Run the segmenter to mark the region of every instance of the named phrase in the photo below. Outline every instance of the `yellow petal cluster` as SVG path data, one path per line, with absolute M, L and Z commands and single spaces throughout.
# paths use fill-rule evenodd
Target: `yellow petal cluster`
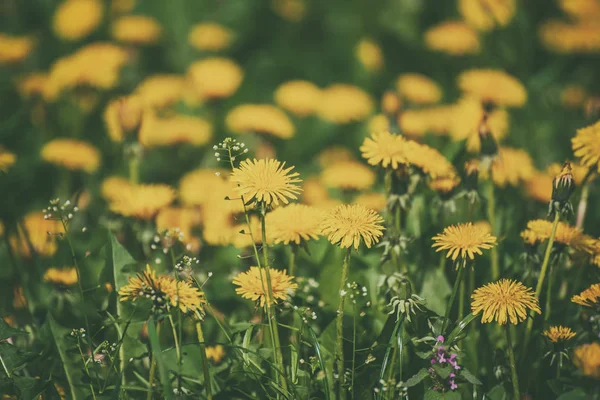
M 574 154 L 576 157 L 580 158 L 580 163 L 585 166 L 591 168 L 597 168 L 600 172 L 600 121 L 596 122 L 596 123 L 584 128 L 577 130 L 577 134 L 572 140 L 572 146 Z
M 122 43 L 137 45 L 146 45 L 155 43 L 160 39 L 162 30 L 161 26 L 154 18 L 141 15 L 127 15 L 119 18 L 114 22 L 111 28 L 112 35 L 114 39 Z
M 518 324 L 526 319 L 529 311 L 541 314 L 541 310 L 538 302 L 532 289 L 524 286 L 523 284 L 517 281 L 506 279 L 502 279 L 498 281 L 490 283 L 475 290 L 471 296 L 471 308 L 473 314 L 478 314 L 483 311 L 482 319 L 482 323 L 488 323 L 494 321 L 501 325 L 503 325 L 509 322 L 514 325 Z
M 374 106 L 373 100 L 367 92 L 360 88 L 352 85 L 344 84 L 333 84 L 324 89 L 320 100 L 318 104 L 318 115 L 323 119 L 330 122 L 338 124 L 344 124 L 363 120 L 371 114 Z
M 207 22 L 205 23 L 201 23 L 193 26 L 188 35 L 188 41 L 191 46 L 199 50 L 214 51 L 222 50 L 230 46 L 233 39 L 233 32 L 229 29 L 219 24 L 211 22 Z
M 490 249 L 496 245 L 496 237 L 492 236 L 489 231 L 480 225 L 475 225 L 471 223 L 459 224 L 446 227 L 442 233 L 433 237 L 434 243 L 432 247 L 436 248 L 436 252 L 447 250 L 446 257 L 455 261 L 459 256 L 463 259 L 467 258 L 474 260 L 475 254 L 483 255 L 482 249 Z
M 149 110 L 143 113 L 143 118 L 139 133 L 139 143 L 145 147 L 149 148 L 163 146 L 167 146 L 184 143 L 196 146 L 200 146 L 209 142 L 212 137 L 212 125 L 207 121 L 201 118 L 188 115 L 176 114 L 165 117 L 159 117 L 152 111 Z
M 277 243 L 282 243 L 285 245 L 292 243 L 299 245 L 304 241 L 313 240 L 317 240 L 321 232 L 320 226 L 322 215 L 322 211 L 316 208 L 310 206 L 299 204 L 291 204 L 286 206 L 277 208 L 268 214 L 266 218 L 267 234 L 267 241 Z
M 78 276 L 76 268 L 52 268 L 47 269 L 44 273 L 43 277 L 43 281 L 51 283 L 58 286 L 66 286 L 64 287 L 75 285 L 78 281 Z
M 378 242 L 383 235 L 383 218 L 376 211 L 367 208 L 359 204 L 351 205 L 340 205 L 325 213 L 321 224 L 322 234 L 327 237 L 330 242 L 343 248 L 351 248 L 358 249 L 362 241 L 369 248 Z
M 133 185 L 123 188 L 124 190 L 115 194 L 109 205 L 110 210 L 115 213 L 127 217 L 131 217 L 143 220 L 149 220 L 155 217 L 160 210 L 172 203 L 175 198 L 175 190 L 168 185 L 160 184 L 143 184 L 139 185 Z
M 270 279 L 272 290 L 272 299 L 269 294 L 263 289 L 267 287 L 267 281 L 266 272 L 263 268 L 252 266 L 248 271 L 238 274 L 233 280 L 233 284 L 239 286 L 235 291 L 242 297 L 257 302 L 263 307 L 269 297 L 270 303 L 274 304 L 281 300 L 285 300 L 290 292 L 296 289 L 298 286 L 294 281 L 294 276 L 288 276 L 285 270 L 270 269 Z
M 183 97 L 186 84 L 185 78 L 181 76 L 173 74 L 159 74 L 152 75 L 144 79 L 135 89 L 134 94 L 141 99 L 142 105 L 154 108 L 163 108 L 177 103 Z
M 524 105 L 527 100 L 527 92 L 523 84 L 516 78 L 501 70 L 485 69 L 471 69 L 461 73 L 458 78 L 458 85 L 461 90 L 467 94 L 474 97 L 483 103 L 490 103 L 497 106 L 520 107 Z
M 461 15 L 468 24 L 481 31 L 489 31 L 497 27 L 503 27 L 510 23 L 513 18 L 516 11 L 516 0 L 459 0 L 458 4 L 458 8 Z
M 73 41 L 83 39 L 95 30 L 101 22 L 103 17 L 103 10 L 104 6 L 100 0 L 64 0 L 57 8 L 53 17 L 53 28 L 56 35 L 63 40 Z
M 586 235 L 579 229 L 559 221 L 555 236 L 555 242 L 571 247 L 576 250 L 591 254 L 594 252 L 595 241 L 590 236 Z M 525 230 L 520 233 L 522 238 L 528 245 L 536 245 L 550 238 L 553 222 L 538 219 L 529 221 Z
M 0 64 L 12 64 L 21 62 L 28 56 L 33 48 L 34 44 L 33 40 L 29 37 L 21 36 L 13 36 L 2 33 L 0 33 Z
M 93 173 L 99 168 L 101 159 L 100 152 L 93 146 L 85 142 L 69 139 L 55 139 L 45 144 L 41 151 L 41 156 L 45 161 L 58 166 L 66 168 L 73 171 L 84 171 L 89 173 Z
M 399 76 L 396 82 L 397 91 L 402 97 L 410 102 L 417 104 L 431 104 L 439 102 L 442 97 L 442 89 L 437 83 L 430 78 L 422 74 L 414 73 L 406 73 Z
M 341 161 L 327 166 L 321 173 L 321 180 L 327 187 L 336 188 L 347 190 L 362 190 L 371 188 L 375 182 L 375 173 L 365 165 L 357 161 Z
M 540 26 L 539 31 L 539 36 L 542 44 L 550 50 L 555 52 L 568 54 L 573 53 L 597 53 L 600 49 L 600 24 L 593 22 L 587 22 L 573 23 L 556 20 L 549 20 Z
M 428 29 L 424 35 L 424 40 L 425 44 L 429 49 L 446 53 L 455 56 L 478 53 L 480 49 L 480 42 L 477 32 L 464 22 L 451 20 L 443 22 Z
M 295 128 L 291 121 L 285 112 L 274 106 L 266 104 L 243 104 L 234 108 L 227 114 L 225 122 L 229 130 L 233 132 L 242 134 L 249 133 L 259 133 L 274 136 L 283 139 L 288 139 L 294 136 Z
M 239 87 L 243 79 L 244 73 L 241 67 L 233 61 L 226 58 L 213 57 L 204 59 L 196 62 L 191 65 L 188 70 L 188 77 L 196 92 L 201 99 L 211 100 L 230 97 Z
M 320 100 L 321 93 L 321 89 L 311 82 L 299 80 L 285 82 L 276 88 L 274 95 L 275 102 L 284 109 L 300 117 L 304 117 L 315 113 Z
M 357 43 L 355 50 L 355 55 L 358 60 L 367 71 L 374 72 L 380 71 L 384 65 L 384 58 L 382 50 L 378 44 L 371 39 L 367 38 L 363 38 Z

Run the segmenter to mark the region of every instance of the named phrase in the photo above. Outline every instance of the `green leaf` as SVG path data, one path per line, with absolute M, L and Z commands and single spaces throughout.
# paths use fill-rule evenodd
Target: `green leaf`
M 454 344 L 454 342 L 457 338 L 463 331 L 477 316 L 478 315 L 470 313 L 460 321 L 447 338 L 446 343 L 449 347 L 450 346 Z
M 426 400 L 444 400 L 444 394 L 438 391 L 436 391 L 432 389 L 428 389 L 425 393 L 423 399 Z
M 461 371 L 460 375 L 468 382 L 474 385 L 482 385 L 482 381 L 481 383 L 468 369 L 464 368 Z
M 438 376 L 439 376 L 443 379 L 447 379 L 452 371 L 453 371 L 452 367 L 449 365 L 443 367 L 438 364 L 434 364 L 432 367 L 436 372 Z
M 587 394 L 580 388 L 579 388 L 572 391 L 561 394 L 557 399 L 558 400 L 584 400 L 588 398 Z
M 27 334 L 27 332 L 17 329 L 14 328 L 9 325 L 5 322 L 3 318 L 0 318 L 0 340 L 4 340 L 12 336 L 18 335 Z
M 37 399 L 42 392 L 44 388 L 43 382 L 39 379 L 28 377 L 14 376 L 13 379 L 15 386 L 18 388 L 21 399 Z
M 433 269 L 426 270 L 423 285 L 419 295 L 426 299 L 426 307 L 440 315 L 444 315 L 447 304 L 447 298 L 451 292 L 451 287 L 444 273 L 439 269 L 438 268 L 431 270 Z
M 47 320 L 59 354 L 69 386 L 72 400 L 82 399 L 85 397 L 80 390 L 76 388 L 76 384 L 82 380 L 82 374 L 80 373 L 82 365 L 80 361 L 78 365 L 69 355 L 69 346 L 65 339 L 69 332 L 67 328 L 60 326 L 50 313 L 48 313 Z
M 10 373 L 22 365 L 28 360 L 27 354 L 22 351 L 17 347 L 6 342 L 0 342 L 0 355 L 4 364 Z
M 154 361 L 155 361 L 158 369 L 161 382 L 163 386 L 163 394 L 166 399 L 172 399 L 172 392 L 167 369 L 164 362 L 157 331 L 154 320 L 150 319 L 148 322 L 148 334 L 152 351 Z
M 504 386 L 502 384 L 498 384 L 487 393 L 487 398 L 489 398 L 489 400 L 506 400 L 508 397 L 505 390 Z
M 422 368 L 414 375 L 405 382 L 404 386 L 408 387 L 412 387 L 418 384 L 422 381 L 427 377 L 429 376 L 429 373 L 427 369 L 423 368 Z
M 112 266 L 115 286 L 114 290 L 118 292 L 120 288 L 128 283 L 129 276 L 123 273 L 123 268 L 128 265 L 136 263 L 136 262 L 129 253 L 116 239 L 112 233 L 109 233 L 110 246 L 106 249 L 110 251 L 110 257 L 106 257 L 112 261 Z

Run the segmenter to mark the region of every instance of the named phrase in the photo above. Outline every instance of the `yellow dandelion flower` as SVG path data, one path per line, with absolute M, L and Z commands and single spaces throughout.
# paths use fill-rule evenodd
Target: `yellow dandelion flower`
M 15 154 L 5 149 L 1 146 L 0 147 L 0 171 L 5 172 L 7 172 L 10 167 L 16 162 L 17 158 Z
M 443 195 L 448 195 L 456 189 L 460 183 L 460 178 L 457 176 L 451 176 L 449 177 L 442 177 L 430 180 L 428 184 L 431 189 Z
M 157 117 L 153 111 L 148 110 L 144 113 L 140 129 L 138 139 L 141 145 L 147 148 L 167 146 L 184 143 L 199 146 L 206 144 L 212 139 L 212 125 L 202 118 L 186 115 L 176 114 L 161 118 Z
M 368 132 L 374 132 L 389 131 L 390 125 L 388 117 L 384 114 L 378 114 L 370 118 L 368 122 L 368 129 L 367 127 Z
M 21 96 L 26 98 L 31 97 L 39 96 L 40 98 L 43 94 L 48 80 L 48 74 L 41 72 L 37 72 L 29 74 L 18 79 L 17 84 L 17 88 Z M 0 53 L 2 52 L 0 49 Z
M 123 141 L 126 134 L 132 133 L 140 124 L 142 116 L 142 100 L 137 94 L 125 97 L 121 97 L 109 102 L 104 110 L 103 117 L 110 140 L 119 142 Z
M 380 71 L 384 65 L 384 58 L 383 53 L 380 47 L 376 42 L 371 39 L 363 38 L 357 43 L 355 50 L 355 55 L 358 60 L 367 71 L 374 72 Z
M 186 84 L 185 80 L 182 76 L 171 74 L 159 74 L 146 77 L 136 88 L 134 94 L 140 97 L 143 105 L 155 108 L 163 108 L 176 103 L 182 98 Z
M 422 170 L 426 174 L 435 179 L 442 177 L 451 177 L 456 175 L 456 171 L 453 165 L 437 150 L 426 145 L 411 140 L 407 141 L 406 152 L 406 156 L 408 163 Z
M 288 116 L 281 110 L 275 106 L 264 104 L 243 104 L 234 108 L 227 114 L 225 122 L 230 131 L 241 134 L 250 133 L 258 133 L 270 135 L 284 139 L 288 139 L 294 136 L 295 128 Z
M 577 335 L 573 332 L 571 328 L 562 326 L 558 326 L 552 326 L 547 330 L 543 331 L 543 335 L 548 338 L 549 341 L 556 343 L 567 341 L 571 339 Z
M 32 212 L 23 217 L 23 222 L 19 227 L 19 235 L 12 236 L 10 239 L 11 246 L 15 252 L 27 258 L 31 257 L 31 249 L 43 257 L 49 257 L 55 254 L 57 250 L 56 234 L 64 231 L 60 221 L 54 220 L 45 220 L 43 212 Z
M 179 195 L 182 202 L 189 206 L 198 206 L 203 205 L 213 200 L 218 201 L 225 201 L 225 193 L 220 199 L 213 195 L 215 192 L 222 193 L 221 187 L 225 186 L 233 188 L 233 185 L 228 184 L 223 177 L 226 171 L 215 169 L 199 169 L 190 172 L 183 176 L 179 182 Z
M 433 237 L 434 243 L 432 247 L 437 248 L 436 252 L 447 250 L 446 257 L 455 261 L 459 256 L 464 259 L 469 258 L 473 261 L 475 253 L 482 255 L 482 249 L 490 249 L 497 244 L 496 237 L 492 236 L 490 232 L 483 229 L 483 227 L 474 225 L 471 223 L 459 224 L 446 227 L 442 233 Z
M 406 147 L 407 141 L 401 135 L 393 135 L 387 131 L 373 132 L 370 137 L 365 139 L 360 149 L 362 153 L 362 157 L 366 159 L 369 164 L 375 166 L 380 165 L 384 168 L 398 169 L 399 165 L 408 163 L 406 156 Z M 351 175 L 349 178 L 353 178 Z
M 131 217 L 143 220 L 150 220 L 163 208 L 171 204 L 175 197 L 175 193 L 174 189 L 167 185 L 161 184 L 149 184 L 145 185 L 133 185 L 119 193 L 115 193 L 115 197 L 111 201 L 109 205 L 110 210 L 115 213 L 127 217 Z
M 112 36 L 115 40 L 124 43 L 136 45 L 144 45 L 156 43 L 160 39 L 162 30 L 161 26 L 154 18 L 140 15 L 127 15 L 119 18 L 114 22 L 111 28 Z
M 375 173 L 367 166 L 357 161 L 342 161 L 330 165 L 323 169 L 321 176 L 321 180 L 327 187 L 336 188 L 347 190 L 363 190 L 371 188 L 375 182 Z
M 534 175 L 535 171 L 531 158 L 527 152 L 523 150 L 506 147 L 499 148 L 499 156 L 492 162 L 492 179 L 495 184 L 500 187 L 504 187 L 508 185 L 513 186 L 517 186 L 522 182 L 527 182 Z
M 571 247 L 576 250 L 590 254 L 594 253 L 594 240 L 579 229 L 562 222 L 558 222 L 555 237 L 555 242 Z M 528 222 L 525 230 L 521 232 L 521 237 L 528 245 L 536 245 L 548 239 L 551 234 L 553 223 L 550 221 L 537 219 Z
M 478 53 L 480 49 L 480 42 L 477 32 L 464 22 L 458 21 L 445 21 L 428 29 L 424 35 L 425 46 L 432 50 L 439 51 L 456 56 Z
M 205 348 L 206 356 L 207 358 L 216 364 L 219 364 L 225 356 L 224 346 L 220 345 L 215 345 L 217 346 L 209 346 Z
M 188 75 L 191 83 L 200 97 L 203 99 L 216 99 L 230 97 L 239 87 L 243 79 L 244 73 L 240 66 L 230 59 L 213 57 L 215 58 L 206 58 L 191 65 L 188 70 Z
M 327 188 L 318 177 L 313 177 L 306 180 L 303 185 L 302 201 L 303 203 L 324 209 L 333 208 L 329 206 L 334 203 L 336 206 L 342 203 L 331 198 Z
M 257 302 L 262 306 L 266 305 L 266 300 L 269 295 L 265 291 L 267 283 L 266 278 L 266 271 L 262 268 L 252 266 L 248 271 L 238 274 L 233 280 L 233 284 L 239 286 L 235 290 L 237 294 L 244 298 Z M 299 286 L 293 282 L 294 276 L 288 276 L 285 270 L 279 270 L 270 268 L 270 278 L 273 298 L 270 302 L 274 304 L 281 300 L 285 300 L 289 292 L 294 290 Z
M 101 1 L 97 0 L 64 0 L 57 8 L 53 17 L 53 28 L 56 35 L 63 40 L 73 41 L 83 39 L 95 30 L 101 23 L 103 16 L 103 5 Z
M 297 199 L 297 195 L 302 189 L 297 185 L 302 181 L 298 178 L 299 173 L 295 172 L 291 172 L 294 167 L 285 168 L 285 163 L 273 159 L 247 160 L 241 162 L 238 168 L 234 169 L 231 176 L 231 180 L 238 185 L 237 192 L 244 197 L 245 202 L 253 201 L 264 202 L 268 207 L 272 204 L 279 205 L 280 199 L 283 203 L 288 204 L 290 199 Z
M 458 7 L 460 13 L 463 18 L 468 24 L 481 31 L 489 31 L 498 26 L 503 27 L 510 23 L 514 16 L 516 9 L 516 0 L 459 0 Z
M 188 41 L 191 46 L 199 50 L 212 51 L 218 51 L 229 47 L 233 39 L 233 32 L 229 29 L 219 24 L 211 22 L 207 22 L 194 25 L 188 35 Z
M 94 172 L 99 168 L 101 159 L 100 153 L 96 148 L 89 144 L 84 142 L 70 139 L 55 139 L 45 144 L 41 151 L 41 157 L 49 163 L 75 171 L 81 170 L 90 173 Z
M 543 45 L 550 50 L 559 53 L 594 53 L 600 51 L 600 25 L 594 22 L 583 21 L 575 24 L 558 20 L 549 20 L 540 26 L 538 34 Z
M 467 138 L 467 149 L 471 152 L 479 152 L 481 147 L 478 131 L 485 114 L 484 106 L 480 101 L 473 97 L 469 96 L 464 96 L 454 107 L 450 116 L 449 133 L 451 138 L 456 141 L 461 141 Z M 509 116 L 506 110 L 498 107 L 488 114 L 486 122 L 490 132 L 497 142 L 501 141 L 507 136 L 509 125 Z
M 535 172 L 525 183 L 526 191 L 529 197 L 533 199 L 546 204 L 550 202 L 552 195 L 552 189 L 553 177 L 546 173 Z
M 326 213 L 322 220 L 322 234 L 327 236 L 328 240 L 333 244 L 345 248 L 353 247 L 357 250 L 362 240 L 368 248 L 377 243 L 383 235 L 383 219 L 378 213 L 359 204 L 352 205 L 340 205 Z
M 300 117 L 304 117 L 315 113 L 320 100 L 322 92 L 320 88 L 311 82 L 299 80 L 295 80 L 286 82 L 278 86 L 274 94 L 275 102 L 284 109 Z
M 43 281 L 51 283 L 58 286 L 70 286 L 75 285 L 78 281 L 78 277 L 77 272 L 75 268 L 48 268 L 44 273 L 43 277 Z
M 585 102 L 588 96 L 586 89 L 582 85 L 572 84 L 574 85 L 569 85 L 563 88 L 560 95 L 561 104 L 568 108 L 578 108 L 582 106 Z
M 397 91 L 402 97 L 404 99 L 416 104 L 431 104 L 439 102 L 442 97 L 442 89 L 437 83 L 430 78 L 424 75 L 415 73 L 406 73 L 399 76 L 396 82 Z
M 438 135 L 443 135 L 449 132 L 455 113 L 455 107 L 452 105 L 442 105 L 419 109 L 411 109 L 403 111 L 398 118 L 398 123 L 403 133 L 408 136 L 417 137 L 421 137 L 427 133 Z
M 299 204 L 291 204 L 284 207 L 279 207 L 267 214 L 266 221 L 268 242 L 281 243 L 285 245 L 292 243 L 299 245 L 302 241 L 317 240 L 320 234 L 320 224 L 322 215 L 322 211 L 316 208 L 310 206 Z
M 514 325 L 527 319 L 528 309 L 541 315 L 541 310 L 538 302 L 532 289 L 524 286 L 523 284 L 517 281 L 506 279 L 502 279 L 488 284 L 475 290 L 471 296 L 472 301 L 471 304 L 472 313 L 476 315 L 483 310 L 482 323 L 488 323 L 494 321 L 501 325 L 503 325 L 510 321 Z
M 339 146 L 333 146 L 325 149 L 320 152 L 317 157 L 320 166 L 325 167 L 343 161 L 352 161 L 356 159 L 353 154 L 347 147 Z
M 131 185 L 129 179 L 122 177 L 116 176 L 112 176 L 104 179 L 101 185 L 101 194 L 104 199 L 110 202 L 117 198 L 123 192 L 130 189 Z
M 597 0 L 558 0 L 559 7 L 567 14 L 571 17 L 578 20 L 591 20 L 595 18 L 600 17 L 600 2 Z
M 571 299 L 571 301 L 582 306 L 589 307 L 596 307 L 600 305 L 600 283 L 592 285 L 577 295 L 574 295 Z
M 358 87 L 346 84 L 333 84 L 324 89 L 318 105 L 317 113 L 323 119 L 330 122 L 338 124 L 344 124 L 357 121 L 362 121 L 370 115 L 374 106 L 373 100 L 367 92 Z
M 21 62 L 29 55 L 34 46 L 34 42 L 30 37 L 18 36 L 13 36 L 2 33 L 0 33 L 0 64 L 12 64 Z
M 458 78 L 458 85 L 461 90 L 469 95 L 474 97 L 483 103 L 491 103 L 498 106 L 519 107 L 523 106 L 527 100 L 527 91 L 521 82 L 516 78 L 501 70 L 483 69 L 473 69 L 462 72 Z
M 387 198 L 383 193 L 373 192 L 362 193 L 353 200 L 353 203 L 362 205 L 366 208 L 373 210 L 377 212 L 381 212 L 385 210 L 387 202 Z
M 575 156 L 579 158 L 582 165 L 591 168 L 597 168 L 600 172 L 600 120 L 594 124 L 578 130 L 576 136 L 572 140 L 572 147 Z
M 584 375 L 599 379 L 600 379 L 600 344 L 594 341 L 593 343 L 581 345 L 574 349 L 573 354 L 573 363 L 578 366 Z

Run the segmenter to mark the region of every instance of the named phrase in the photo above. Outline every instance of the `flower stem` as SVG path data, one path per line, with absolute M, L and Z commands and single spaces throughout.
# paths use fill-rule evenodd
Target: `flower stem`
M 288 275 L 293 276 L 295 276 L 296 264 L 296 258 L 298 250 L 298 246 L 292 242 L 291 247 L 291 252 L 289 262 L 288 271 Z
M 181 367 L 181 350 L 177 332 L 175 326 L 174 321 L 171 314 L 169 312 L 168 317 L 171 327 L 176 349 L 176 353 L 179 367 Z
M 199 342 L 201 353 L 202 365 L 206 391 L 208 400 L 212 400 L 212 392 L 211 379 L 210 377 L 208 360 L 206 354 L 206 347 L 202 328 L 200 318 L 196 323 L 196 329 L 197 337 Z
M 459 321 L 463 319 L 464 313 L 465 290 L 465 281 L 466 280 L 462 279 L 461 280 L 459 288 L 459 300 L 458 319 Z
M 519 386 L 518 381 L 518 377 L 516 369 L 515 358 L 513 350 L 509 324 L 504 324 L 507 343 L 507 349 L 509 357 L 510 364 L 511 370 L 514 399 L 516 400 L 520 400 Z
M 580 200 L 578 206 L 576 222 L 576 228 L 583 230 L 583 226 L 587 209 L 588 200 L 589 196 L 589 185 L 590 187 L 589 180 L 584 183 L 582 188 Z
M 497 236 L 496 228 L 495 207 L 495 201 L 494 186 L 492 181 L 490 180 L 487 186 L 487 207 L 488 221 L 490 225 L 492 234 Z M 491 250 L 492 274 L 492 278 L 494 281 L 500 278 L 500 271 L 498 250 L 498 246 L 494 246 Z M 490 175 L 491 177 L 491 170 Z
M 151 364 L 149 373 L 148 388 L 148 392 L 146 398 L 148 400 L 152 400 L 153 394 L 153 386 L 155 375 L 157 364 L 153 354 L 153 352 L 151 352 L 152 356 L 151 357 Z M 160 324 L 156 324 L 156 334 L 159 339 L 160 336 Z
M 351 251 L 351 248 L 348 248 L 345 254 L 342 269 L 342 273 L 339 292 L 340 298 L 337 312 L 336 325 L 336 341 L 335 358 L 337 361 L 337 368 L 339 376 L 339 397 L 342 399 L 346 399 L 344 365 L 343 342 L 343 318 L 345 297 L 343 294 L 349 274 L 349 263 Z
M 546 304 L 544 312 L 544 321 L 548 321 L 550 319 L 551 311 L 551 304 L 552 296 L 549 294 L 553 292 L 552 291 L 553 280 L 555 269 L 553 266 L 550 266 L 550 270 L 548 274 L 548 294 L 546 297 Z
M 131 155 L 129 159 L 128 165 L 129 175 L 129 180 L 132 185 L 137 185 L 139 182 L 139 170 L 140 160 L 138 156 L 136 155 Z
M 447 306 L 441 332 L 441 335 L 444 335 L 445 330 L 448 323 L 449 318 L 452 307 L 454 302 L 461 282 L 463 277 L 466 266 L 466 259 L 464 258 L 461 266 L 459 266 L 458 274 L 455 281 L 452 293 Z

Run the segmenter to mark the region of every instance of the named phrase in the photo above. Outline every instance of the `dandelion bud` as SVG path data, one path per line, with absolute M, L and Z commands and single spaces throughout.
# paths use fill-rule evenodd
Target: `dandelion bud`
M 402 103 L 398 95 L 391 91 L 386 91 L 382 97 L 381 106 L 383 112 L 387 115 L 394 115 L 398 114 L 402 107 Z
M 481 146 L 480 155 L 483 157 L 495 157 L 498 153 L 498 145 L 494 136 L 489 128 L 487 121 L 487 113 L 482 120 L 479 126 L 478 131 L 478 135 L 480 140 Z
M 124 131 L 129 132 L 135 130 L 139 125 L 141 120 L 142 110 L 142 106 L 141 99 L 136 96 L 129 96 L 118 99 L 118 115 L 119 121 Z
M 552 190 L 552 202 L 558 202 L 562 204 L 566 203 L 573 192 L 575 188 L 574 180 L 572 173 L 572 168 L 570 162 L 565 162 L 559 174 L 553 179 Z

